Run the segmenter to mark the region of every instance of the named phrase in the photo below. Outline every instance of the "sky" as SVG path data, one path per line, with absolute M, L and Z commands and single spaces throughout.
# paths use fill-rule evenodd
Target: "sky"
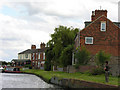
M 27 49 L 30 49 L 32 44 L 35 44 L 37 48 L 40 48 L 40 43 L 43 42 L 47 43 L 50 39 L 51 39 L 50 34 L 54 33 L 54 29 L 60 25 L 66 26 L 68 27 L 79 28 L 80 30 L 84 28 L 84 22 L 86 21 L 90 21 L 92 12 L 93 11 L 100 8 L 101 5 L 101 9 L 105 10 L 105 8 L 108 12 L 108 19 L 109 19 L 114 22 L 117 22 L 118 20 L 118 1 L 120 0 L 0 0 L 0 61 L 10 61 L 13 59 L 17 59 L 18 57 L 18 53 L 23 51 Z

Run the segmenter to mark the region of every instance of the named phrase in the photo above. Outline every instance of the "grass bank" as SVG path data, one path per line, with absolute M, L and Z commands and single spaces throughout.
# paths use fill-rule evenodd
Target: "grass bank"
M 109 76 L 109 83 L 106 83 L 105 80 L 105 76 L 103 75 L 89 75 L 88 73 L 84 74 L 78 72 L 76 73 L 71 73 L 61 72 L 47 71 L 33 69 L 29 69 L 27 70 L 22 70 L 22 71 L 27 73 L 31 73 L 41 76 L 46 80 L 48 81 L 54 76 L 61 78 L 76 79 L 81 80 L 94 82 L 99 83 L 113 85 L 117 85 L 118 87 L 118 77 Z

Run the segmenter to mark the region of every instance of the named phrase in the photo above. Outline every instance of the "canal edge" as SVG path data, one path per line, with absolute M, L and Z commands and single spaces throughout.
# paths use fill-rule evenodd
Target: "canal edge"
M 93 82 L 80 80 L 74 79 L 66 79 L 68 78 L 61 79 L 58 77 L 53 77 L 49 80 L 46 79 L 40 75 L 34 74 L 35 73 L 21 72 L 24 74 L 29 74 L 38 76 L 40 78 L 47 83 L 50 84 L 56 85 L 64 88 L 85 88 L 87 86 L 89 88 L 102 88 L 104 85 L 104 88 L 110 88 L 115 89 L 119 89 L 119 86 L 114 85 L 110 85 L 104 84 Z M 84 84 L 86 85 L 83 85 Z

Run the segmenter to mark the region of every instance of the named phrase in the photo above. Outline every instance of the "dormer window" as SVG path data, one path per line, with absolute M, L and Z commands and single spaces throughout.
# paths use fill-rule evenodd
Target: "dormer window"
M 119 27 L 120 29 L 120 24 L 118 25 Z
M 106 31 L 106 23 L 107 22 L 103 21 L 101 23 L 101 31 Z

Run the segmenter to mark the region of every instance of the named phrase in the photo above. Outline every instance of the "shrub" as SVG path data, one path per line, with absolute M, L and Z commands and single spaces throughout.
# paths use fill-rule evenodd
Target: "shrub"
M 23 67 L 27 67 L 25 68 L 30 67 L 31 67 L 31 64 L 27 64 Z
M 46 60 L 44 66 L 44 70 L 46 71 L 50 71 L 51 69 L 51 63 L 50 62 Z
M 90 58 L 90 51 L 89 53 L 85 47 L 82 47 L 80 51 L 79 48 L 75 54 L 75 58 L 77 59 L 77 64 L 81 65 L 85 65 L 89 62 Z
M 103 67 L 103 66 L 105 62 L 105 61 L 110 60 L 111 55 L 110 54 L 103 52 L 105 51 L 100 50 L 96 55 L 96 59 L 95 60 L 98 66 Z
M 91 74 L 94 75 L 100 75 L 105 73 L 104 69 L 102 68 L 96 68 L 92 70 Z
M 78 69 L 79 68 L 79 64 L 75 64 L 77 65 L 74 65 L 75 69 Z

